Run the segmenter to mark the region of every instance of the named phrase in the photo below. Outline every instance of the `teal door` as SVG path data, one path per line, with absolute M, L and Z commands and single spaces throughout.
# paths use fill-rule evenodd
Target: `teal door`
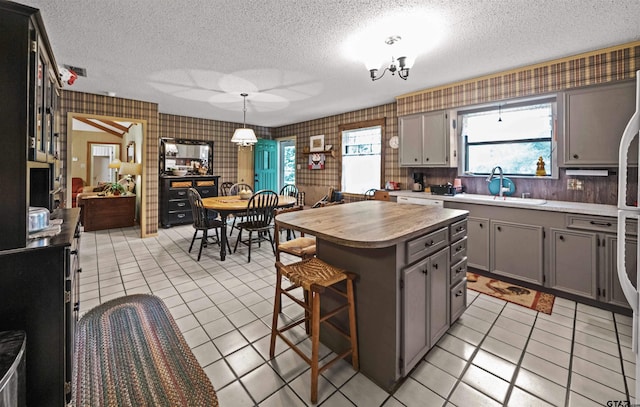
M 255 191 L 264 190 L 271 190 L 278 192 L 277 155 L 277 142 L 272 140 L 260 139 L 254 147 L 255 153 L 254 161 L 255 169 L 255 176 L 254 185 Z

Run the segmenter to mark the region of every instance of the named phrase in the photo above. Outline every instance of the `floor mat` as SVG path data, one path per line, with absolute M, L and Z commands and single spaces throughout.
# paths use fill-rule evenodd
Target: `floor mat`
M 160 298 L 145 294 L 137 294 L 118 298 L 104 303 L 87 312 L 77 323 L 75 347 L 74 397 L 76 406 L 218 406 L 217 396 L 208 377 L 194 356 L 167 308 Z
M 467 272 L 467 288 L 479 292 L 541 312 L 551 314 L 555 297 L 554 295 L 523 287 L 487 277 L 478 274 Z

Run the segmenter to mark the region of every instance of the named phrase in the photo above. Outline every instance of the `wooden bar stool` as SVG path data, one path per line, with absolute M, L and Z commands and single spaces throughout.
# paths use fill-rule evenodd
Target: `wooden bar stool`
M 270 347 L 270 358 L 274 358 L 276 336 L 278 336 L 311 366 L 311 402 L 316 404 L 318 396 L 318 375 L 337 361 L 351 355 L 353 368 L 358 371 L 359 367 L 353 282 L 357 275 L 327 264 L 318 258 L 314 257 L 284 266 L 280 261 L 276 262 L 277 279 Z M 339 354 L 319 368 L 319 339 L 321 322 L 334 329 L 350 341 L 350 348 Z M 310 358 L 282 333 L 288 330 L 311 319 L 311 335 L 312 347 Z M 286 295 L 305 310 L 305 316 L 280 328 L 277 326 L 282 294 Z M 345 298 L 346 303 L 321 315 L 320 308 L 320 296 L 328 289 Z M 343 311 L 348 311 L 349 319 L 349 333 L 345 332 L 328 319 Z M 306 295 L 303 301 L 289 292 L 298 287 L 302 287 Z M 346 281 L 346 293 L 337 289 L 333 286 L 340 281 Z M 282 277 L 286 277 L 292 284 L 286 288 L 282 289 Z
M 300 237 L 293 238 L 292 240 L 280 241 L 280 226 L 277 220 L 277 216 L 281 214 L 303 210 L 302 205 L 289 208 L 276 208 L 274 214 L 274 239 L 276 250 L 276 261 L 280 261 L 280 253 L 286 253 L 305 259 L 315 256 L 316 252 L 316 243 L 315 238 L 306 236 L 300 231 Z

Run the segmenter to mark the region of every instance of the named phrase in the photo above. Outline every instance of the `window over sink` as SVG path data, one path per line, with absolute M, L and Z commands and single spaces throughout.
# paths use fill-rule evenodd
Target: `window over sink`
M 535 176 L 539 157 L 544 160 L 547 178 L 556 175 L 557 165 L 554 161 L 555 145 L 554 138 L 556 110 L 556 98 L 549 98 L 513 103 L 504 103 L 477 109 L 458 112 L 458 122 L 461 128 L 461 139 L 464 158 L 461 165 L 462 173 L 470 175 L 488 175 L 495 166 L 499 165 L 503 170 L 505 175 L 528 176 Z

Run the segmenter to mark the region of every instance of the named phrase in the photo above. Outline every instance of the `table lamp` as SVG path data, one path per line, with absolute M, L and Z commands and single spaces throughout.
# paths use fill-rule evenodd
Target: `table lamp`
M 113 182 L 117 182 L 118 180 L 118 170 L 119 170 L 122 163 L 120 162 L 122 161 L 116 158 L 109 163 L 108 167 L 111 169 L 115 169 L 115 181 Z

